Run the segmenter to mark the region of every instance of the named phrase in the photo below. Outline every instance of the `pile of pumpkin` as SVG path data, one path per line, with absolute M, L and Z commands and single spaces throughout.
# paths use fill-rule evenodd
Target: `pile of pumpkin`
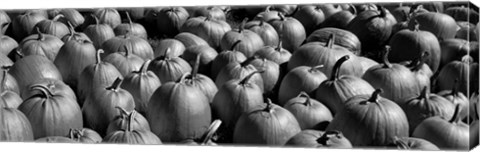
M 0 11 L 0 62 L 1 66 L 0 141 L 12 141 L 151 144 L 249 145 L 304 147 L 359 148 L 366 147 L 435 150 L 442 149 L 468 149 L 478 144 L 479 99 L 478 94 L 478 43 L 479 33 L 477 8 L 462 2 L 433 2 L 431 3 L 276 5 L 268 6 L 120 8 L 24 10 Z

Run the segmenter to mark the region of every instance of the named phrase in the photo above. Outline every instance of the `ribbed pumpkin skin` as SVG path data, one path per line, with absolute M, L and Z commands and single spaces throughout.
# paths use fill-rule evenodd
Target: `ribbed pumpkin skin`
M 356 35 L 346 30 L 340 29 L 339 28 L 327 27 L 328 28 L 324 28 L 313 31 L 313 33 L 308 36 L 306 40 L 308 42 L 312 42 L 316 41 L 325 43 L 328 42 L 329 37 L 331 34 L 335 34 L 335 44 L 343 47 L 346 48 L 356 55 L 360 55 L 361 53 L 361 45 L 360 41 Z
M 250 63 L 243 65 L 245 63 L 241 63 L 235 62 L 234 63 L 230 63 L 225 66 L 218 74 L 215 80 L 215 85 L 216 83 L 217 88 L 221 88 L 223 84 L 224 84 L 228 81 L 235 79 L 241 79 L 245 77 L 251 73 L 257 70 L 257 68 Z M 261 75 L 254 75 L 251 81 L 261 88 L 263 92 L 265 92 L 264 81 Z M 246 62 L 250 62 L 248 61 L 243 61 Z
M 186 23 L 190 16 L 190 14 L 182 7 L 167 7 L 163 8 L 157 13 L 156 20 L 157 27 L 155 27 L 159 30 L 160 36 L 172 37 L 178 34 L 181 30 L 182 26 Z
M 60 49 L 64 44 L 59 38 L 49 34 L 45 34 L 41 33 L 43 34 L 34 34 L 27 37 L 20 42 L 19 47 L 17 51 L 20 51 L 24 56 L 33 55 L 41 55 L 47 57 L 50 61 L 54 61 Z
M 146 69 L 145 70 L 141 69 L 133 72 L 125 76 L 124 82 L 121 85 L 122 88 L 130 92 L 130 93 L 133 97 L 135 102 L 135 109 L 140 113 L 145 116 L 147 110 L 147 106 L 150 99 L 150 98 L 156 89 L 161 86 L 161 83 L 159 78 L 151 71 L 147 71 L 146 68 L 148 67 L 141 67 Z
M 417 20 L 420 26 L 419 29 L 422 30 L 428 31 L 432 33 L 439 39 L 448 39 L 455 38 L 456 33 L 459 27 L 458 26 L 453 18 L 445 14 L 441 13 L 429 12 L 425 12 L 427 13 L 421 13 L 416 15 L 412 18 L 409 20 Z M 409 28 L 414 27 L 414 23 L 413 22 L 409 22 Z
M 93 24 L 86 27 L 86 28 L 83 32 L 91 39 L 96 49 L 100 49 L 101 48 L 103 43 L 108 40 L 116 36 L 112 28 L 107 24 L 103 24 L 97 23 L 98 24 Z
M 209 45 L 217 50 L 220 50 L 220 43 L 222 38 L 224 34 L 232 29 L 229 24 L 224 21 L 220 20 L 210 19 L 206 17 L 198 16 L 200 17 L 196 17 L 188 19 L 183 25 L 180 29 L 180 32 L 188 32 L 192 33 L 205 40 Z
M 157 145 L 162 144 L 161 140 L 154 134 L 152 132 L 143 130 L 138 130 L 128 131 L 122 130 L 118 130 L 116 131 L 111 133 L 104 138 L 102 142 L 105 143 L 114 143 L 129 144 L 150 145 Z
M 77 143 L 77 141 L 71 139 L 63 136 L 47 136 L 49 137 L 44 137 L 36 139 L 34 142 L 39 143 Z
M 186 61 L 179 57 L 174 57 L 170 58 L 170 57 L 165 58 L 163 55 L 162 57 L 158 57 L 153 60 L 152 61 L 149 66 L 148 69 L 154 72 L 160 80 L 161 83 L 164 84 L 168 82 L 175 81 L 176 81 L 185 73 L 192 71 L 192 67 Z
M 282 41 L 282 47 L 291 52 L 295 52 L 301 45 L 302 43 L 306 38 L 306 33 L 305 29 L 302 24 L 296 19 L 292 17 L 282 17 L 279 19 L 275 19 L 268 22 L 275 28 L 275 29 L 279 35 L 283 35 L 279 37 Z
M 206 75 L 210 75 L 211 67 L 213 62 L 218 55 L 217 51 L 211 47 L 207 45 L 196 45 L 198 46 L 193 46 L 186 49 L 182 56 L 182 58 L 186 61 L 193 67 L 194 67 L 197 54 L 198 55 L 200 55 L 200 59 L 199 72 Z
M 297 11 L 293 16 L 295 18 L 304 26 L 306 33 L 306 35 L 310 35 L 313 31 L 315 31 L 317 26 L 322 23 L 325 19 L 325 16 L 323 12 L 319 6 L 309 5 L 306 5 L 302 6 L 298 6 Z
M 323 129 L 327 126 L 320 126 L 328 122 L 330 122 L 333 118 L 332 114 L 328 108 L 324 105 L 318 101 L 309 97 L 308 98 L 305 94 L 301 94 L 295 98 L 290 99 L 283 107 L 289 111 L 294 115 L 298 122 L 302 130 L 309 129 Z
M 119 130 L 127 130 L 128 125 L 130 125 L 129 127 L 133 130 L 141 130 L 150 131 L 150 126 L 148 122 L 144 116 L 140 114 L 136 113 L 136 111 L 132 111 L 128 112 L 122 110 L 119 115 L 118 115 L 113 119 L 110 122 L 108 126 L 107 131 L 106 133 L 109 134 Z M 135 112 L 135 113 L 132 119 L 133 120 L 126 120 L 129 119 L 131 114 Z
M 30 121 L 32 125 L 35 139 L 50 136 L 63 136 L 67 134 L 70 128 L 79 128 L 83 127 L 83 116 L 82 118 L 80 107 L 77 103 L 75 95 L 71 88 L 60 80 L 52 79 L 41 79 L 32 83 L 22 95 L 25 100 L 18 109 L 23 112 Z M 37 86 L 42 86 L 39 88 L 35 87 Z
M 182 32 L 178 34 L 173 38 L 180 41 L 184 44 L 185 48 L 188 48 L 192 46 L 199 45 L 209 45 L 209 43 L 200 37 L 196 35 L 189 32 Z
M 108 62 L 115 66 L 116 68 L 122 75 L 124 77 L 134 71 L 139 70 L 142 65 L 144 61 L 142 58 L 134 54 L 129 54 L 125 52 L 116 52 L 106 56 L 103 60 L 104 62 Z
M 12 22 L 11 18 L 9 16 L 6 12 L 2 10 L 1 12 L 0 10 L 0 25 L 2 25 L 2 27 L 0 27 L 0 34 L 4 35 L 6 31 L 9 27 Z
M 16 33 L 13 38 L 18 41 L 20 41 L 26 37 L 32 34 L 35 25 L 39 22 L 43 20 L 48 19 L 43 15 L 38 13 L 30 12 L 24 12 L 26 13 L 17 16 L 13 19 L 12 24 L 12 33 Z
M 67 25 L 69 21 L 71 23 L 73 27 L 77 27 L 81 25 L 85 22 L 85 19 L 80 12 L 75 9 L 69 8 L 67 8 L 59 10 L 58 14 L 60 14 L 64 16 L 64 18 L 61 18 L 58 20 L 66 25 Z
M 237 62 L 243 62 L 247 59 L 243 53 L 236 51 L 226 50 L 219 53 L 212 62 L 211 69 L 210 77 L 213 79 L 215 79 L 223 68 L 230 63 Z
M 39 31 L 42 33 L 49 34 L 54 36 L 60 39 L 69 33 L 69 29 L 67 25 L 59 21 L 58 22 L 58 18 L 54 18 L 53 20 L 43 20 L 37 23 L 34 27 L 34 31 L 32 31 L 32 34 L 38 34 L 38 31 Z M 37 27 L 39 30 L 35 30 Z
M 454 80 L 458 78 L 458 91 L 462 93 L 467 95 L 473 92 L 478 89 L 478 85 L 471 85 L 474 84 L 478 84 L 479 80 L 478 75 L 478 63 L 468 61 L 468 59 L 461 59 L 464 61 L 453 61 L 445 65 L 440 71 L 434 83 L 434 89 L 437 93 L 443 90 L 450 90 L 454 84 Z
M 69 138 L 80 143 L 93 144 L 99 143 L 103 140 L 101 136 L 96 132 L 95 131 L 88 128 L 84 128 L 80 129 L 71 129 L 69 135 L 66 137 L 70 137 Z
M 107 40 L 103 43 L 102 43 L 101 47 L 105 52 L 106 53 L 102 54 L 102 58 L 104 58 L 108 55 L 115 52 L 124 52 L 129 51 L 145 60 L 148 59 L 153 59 L 154 57 L 154 53 L 152 48 L 150 44 L 145 40 L 139 37 L 127 35 L 122 35 L 124 36 L 117 36 Z
M 63 80 L 62 76 L 52 61 L 48 60 L 46 57 L 38 55 L 30 55 L 22 58 L 14 63 L 9 72 L 17 81 L 20 89 L 20 93 L 24 92 L 24 91 L 28 85 L 37 80 L 45 78 L 57 79 L 58 80 Z
M 8 72 L 8 68 L 2 67 L 2 74 L 0 74 L 0 108 L 18 108 L 18 107 L 23 101 L 24 100 L 20 97 L 18 88 L 18 84 L 15 79 Z
M 394 102 L 380 96 L 374 93 L 374 96 L 378 96 L 372 98 L 372 95 L 358 95 L 347 100 L 344 107 L 335 115 L 333 120 L 328 126 L 326 130 L 337 130 L 342 132 L 348 140 L 349 139 L 353 146 L 384 146 L 392 142 L 394 137 L 408 137 L 409 133 L 408 121 L 406 116 L 402 109 Z M 353 128 L 350 126 L 357 126 Z
M 100 24 L 106 24 L 110 26 L 113 29 L 117 26 L 121 24 L 121 19 L 120 15 L 116 9 L 112 8 L 99 8 L 101 9 L 96 9 L 94 12 L 94 14 L 98 19 L 100 22 Z
M 153 133 L 154 133 L 164 142 L 178 142 L 187 139 L 196 139 L 201 137 L 207 130 L 211 122 L 211 111 L 208 99 L 199 89 L 190 84 L 181 81 L 179 82 L 169 82 L 164 84 L 155 91 L 148 104 L 147 114 L 146 117 L 149 123 Z
M 212 18 L 219 20 L 226 20 L 226 16 L 224 10 L 222 10 L 222 8 L 218 6 L 209 6 L 205 7 L 201 7 L 193 8 L 194 9 L 191 14 L 191 17 L 204 16 L 206 17 L 210 15 L 212 16 Z
M 461 60 L 462 57 L 470 53 L 474 60 L 478 62 L 478 51 L 476 57 L 474 54 L 475 50 L 473 49 L 477 48 L 478 49 L 478 43 L 475 44 L 466 40 L 456 38 L 454 39 L 447 39 L 440 42 L 441 50 L 441 55 L 440 68 L 441 68 L 450 62 L 456 60 Z M 477 44 L 477 47 L 473 46 Z
M 429 141 L 436 145 L 441 149 L 445 149 L 467 150 L 469 147 L 469 140 L 470 132 L 469 125 L 462 122 L 455 122 L 457 121 L 452 122 L 439 116 L 430 117 L 421 122 L 415 129 L 411 137 L 421 138 Z
M 222 37 L 221 41 L 220 42 L 220 47 L 222 50 L 233 49 L 243 53 L 247 58 L 253 56 L 257 50 L 264 46 L 264 43 L 261 37 L 256 33 L 252 31 L 247 29 L 242 29 L 245 27 L 240 27 L 240 29 L 235 29 L 231 31 L 226 32 Z M 236 44 L 232 49 L 232 45 L 233 45 L 240 40 L 242 41 L 238 44 Z M 239 25 L 242 26 L 244 25 Z
M 170 51 L 167 55 L 170 57 L 178 57 L 182 55 L 186 49 L 185 45 L 179 40 L 171 38 L 167 38 L 167 39 L 160 40 L 154 47 L 156 49 L 152 50 L 154 51 L 154 57 L 159 57 L 165 54 L 165 52 L 169 47 Z
M 2 53 L 5 55 L 11 54 L 9 53 L 11 52 L 16 48 L 17 48 L 19 44 L 14 39 L 10 37 L 5 35 L 1 35 L 0 38 L 0 53 Z
M 261 37 L 263 41 L 265 46 L 277 46 L 279 41 L 279 36 L 277 32 L 274 27 L 267 22 L 263 21 L 264 20 L 259 21 L 253 20 L 254 21 L 250 21 L 245 24 L 245 29 L 248 29 L 256 33 Z
M 31 124 L 27 117 L 20 111 L 15 108 L 8 108 L 0 107 L 0 141 L 13 142 L 32 141 L 34 140 L 34 136 Z
M 280 106 L 282 106 L 289 100 L 297 96 L 302 90 L 313 97 L 314 92 L 322 82 L 328 79 L 326 75 L 320 70 L 312 67 L 304 66 L 300 66 L 293 69 L 284 76 L 280 84 L 278 96 L 278 101 Z
M 57 67 L 63 78 L 65 83 L 73 87 L 71 88 L 77 90 L 78 80 L 80 75 L 84 68 L 90 65 L 95 63 L 95 57 L 96 51 L 92 42 L 85 40 L 70 40 L 63 45 L 60 49 L 54 61 L 55 66 Z M 70 64 L 74 62 L 76 64 Z

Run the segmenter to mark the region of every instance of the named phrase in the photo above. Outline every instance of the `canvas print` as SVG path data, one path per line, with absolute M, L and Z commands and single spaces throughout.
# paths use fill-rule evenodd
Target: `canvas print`
M 479 144 L 479 13 L 478 7 L 467 1 L 431 1 L 427 2 L 330 3 L 212 6 L 164 6 L 89 8 L 69 8 L 0 10 L 0 142 L 11 142 L 154 145 L 233 146 L 316 148 L 353 149 L 360 148 L 431 150 L 469 150 Z

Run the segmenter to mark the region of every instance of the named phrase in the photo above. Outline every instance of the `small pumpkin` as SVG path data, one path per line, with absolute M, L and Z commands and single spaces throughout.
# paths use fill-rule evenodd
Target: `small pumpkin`
M 127 46 L 123 46 L 125 47 L 125 52 L 118 52 L 112 53 L 107 56 L 103 59 L 104 62 L 108 62 L 115 66 L 116 68 L 122 75 L 124 77 L 134 71 L 139 69 L 142 65 L 144 62 L 143 58 L 140 57 L 132 53 L 132 49 L 131 51 Z
M 283 78 L 280 84 L 278 96 L 278 103 L 280 106 L 284 106 L 286 102 L 295 97 L 301 92 L 305 92 L 311 96 L 314 96 L 315 91 L 318 87 L 323 81 L 327 80 L 327 77 L 320 69 L 324 67 L 323 65 L 311 66 L 313 67 L 305 66 L 300 66 L 293 69 L 286 74 Z
M 66 136 L 69 138 L 80 143 L 92 144 L 101 143 L 102 141 L 102 137 L 96 132 L 95 131 L 88 128 L 82 128 L 80 129 L 70 129 L 69 134 Z
M 124 35 L 129 34 L 136 36 L 143 39 L 147 39 L 147 32 L 143 25 L 136 23 L 133 22 L 130 16 L 130 13 L 126 12 L 127 20 L 129 22 L 125 23 L 122 23 L 116 26 L 113 30 L 116 36 Z
M 111 28 L 109 24 L 105 24 L 100 21 L 96 16 L 92 16 L 95 20 L 95 24 L 89 25 L 85 28 L 83 32 L 91 39 L 96 49 L 97 49 L 101 48 L 102 44 L 106 41 L 116 36 L 115 35 L 115 34 L 112 27 Z
M 337 11 L 333 14 L 332 14 L 327 17 L 327 15 L 325 15 L 325 20 L 315 29 L 319 29 L 327 27 L 332 27 L 342 29 L 347 29 L 348 24 L 356 17 L 357 13 L 356 9 L 352 6 L 347 10 L 343 10 Z M 348 4 L 351 5 L 353 4 Z
M 311 99 L 309 95 L 305 92 L 301 92 L 298 96 L 287 101 L 283 107 L 288 110 L 294 115 L 298 122 L 302 130 L 308 129 L 312 129 L 323 130 L 325 129 L 327 125 L 333 118 L 332 114 L 328 108 L 320 102 L 314 99 Z
M 267 95 L 274 94 L 275 90 L 273 89 L 278 86 L 277 85 L 279 81 L 280 73 L 280 65 L 272 61 L 266 59 L 262 59 L 256 58 L 250 63 L 258 70 L 264 70 L 264 72 L 260 74 L 263 80 L 263 84 L 264 90 Z
M 478 84 L 478 63 L 473 61 L 472 57 L 468 55 L 464 55 L 460 61 L 452 61 L 445 65 L 439 72 L 437 78 L 433 82 L 435 93 L 444 90 L 448 90 L 452 88 L 454 81 L 453 80 L 458 79 L 457 90 L 462 93 L 468 95 L 472 92 L 478 89 L 478 85 L 468 85 L 471 84 Z
M 282 47 L 282 43 L 281 38 L 276 46 L 271 46 L 265 45 L 265 46 L 256 51 L 255 56 L 262 59 L 262 58 L 265 59 L 272 61 L 280 65 L 288 63 L 292 55 L 290 52 Z
M 160 80 L 162 84 L 172 81 L 177 81 L 184 73 L 192 71 L 192 67 L 183 59 L 179 57 L 169 57 L 170 48 L 167 48 L 164 55 L 156 58 L 152 60 L 152 61 L 148 67 L 149 68 L 147 69 L 152 71 L 157 75 Z
M 245 25 L 248 19 L 244 19 L 237 29 L 234 29 L 225 33 L 222 37 L 220 43 L 220 48 L 223 50 L 230 49 L 234 49 L 238 51 L 243 53 L 247 58 L 251 57 L 255 54 L 257 50 L 264 46 L 264 44 L 262 38 L 256 33 L 250 30 L 246 29 L 245 30 Z M 242 41 L 238 44 L 237 41 Z
M 69 29 L 67 25 L 59 21 L 60 18 L 65 17 L 62 15 L 57 15 L 56 17 L 51 20 L 46 19 L 41 21 L 36 24 L 35 25 L 33 29 L 32 34 L 35 34 L 41 32 L 47 34 L 53 35 L 60 39 L 69 33 Z
M 269 21 L 269 22 L 275 29 L 279 35 L 283 35 L 280 37 L 282 40 L 282 47 L 289 51 L 294 52 L 299 48 L 302 43 L 306 38 L 306 33 L 305 29 L 302 24 L 296 19 L 292 17 L 286 17 L 282 14 L 278 12 L 279 19 L 274 19 Z
M 156 15 L 156 23 L 157 27 L 156 27 L 159 32 L 160 35 L 164 35 L 166 37 L 172 37 L 176 35 L 180 32 L 182 31 L 182 26 L 186 23 L 190 16 L 190 14 L 182 7 L 165 7 L 160 10 Z
M 119 13 L 116 9 L 112 8 L 97 8 L 99 9 L 95 9 L 93 13 L 96 17 L 98 17 L 100 24 L 106 24 L 110 26 L 113 30 L 117 26 L 121 24 L 121 18 Z
M 127 126 L 130 125 L 131 130 L 145 130 L 150 131 L 150 127 L 148 122 L 145 117 L 136 111 L 137 110 L 128 111 L 121 107 L 116 107 L 119 111 L 119 115 L 115 116 L 110 122 L 107 129 L 106 134 L 109 134 L 118 130 L 126 130 Z M 126 119 L 130 119 L 129 121 Z M 132 117 L 131 119 L 129 118 Z
M 263 41 L 265 46 L 274 46 L 278 45 L 279 41 L 279 36 L 275 28 L 266 21 L 262 20 L 254 20 L 247 22 L 245 25 L 245 29 L 251 30 L 252 31 L 256 33 L 261 37 Z
M 128 116 L 125 120 L 126 126 L 124 129 L 116 130 L 106 135 L 102 142 L 105 143 L 116 143 L 137 144 L 162 144 L 161 140 L 153 133 L 149 130 L 138 129 L 133 127 L 133 123 L 136 115 L 136 113 L 132 113 L 132 114 Z

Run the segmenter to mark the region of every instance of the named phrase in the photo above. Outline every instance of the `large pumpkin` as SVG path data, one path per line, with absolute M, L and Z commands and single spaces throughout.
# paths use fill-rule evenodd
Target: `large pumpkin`
M 53 35 L 49 34 L 41 33 L 40 30 L 38 34 L 34 34 L 27 37 L 21 41 L 18 48 L 17 49 L 23 56 L 36 55 L 41 55 L 47 57 L 50 61 L 54 61 L 60 49 L 64 44 L 59 38 Z
M 394 102 L 379 95 L 382 91 L 378 89 L 371 95 L 358 95 L 347 100 L 344 107 L 336 114 L 334 118 L 328 126 L 326 130 L 337 130 L 342 132 L 346 138 L 350 140 L 353 146 L 385 146 L 393 141 L 395 137 L 408 137 L 409 133 L 408 121 L 406 116 L 402 109 Z
M 327 43 L 329 39 L 330 34 L 335 34 L 335 37 L 334 44 L 341 46 L 350 50 L 353 54 L 357 55 L 361 55 L 361 44 L 359 38 L 354 34 L 346 30 L 341 29 L 332 27 L 325 27 L 327 28 L 323 28 L 313 31 L 313 33 L 308 36 L 306 40 L 307 44 L 309 42 L 315 42 L 315 41 Z
M 67 134 L 71 128 L 79 128 L 83 127 L 83 116 L 82 118 L 80 107 L 77 103 L 75 94 L 71 88 L 60 80 L 52 79 L 40 79 L 32 83 L 23 92 L 22 96 L 25 100 L 18 109 L 23 112 L 30 121 L 33 127 L 34 137 L 36 139 L 49 136 L 63 136 Z
M 178 142 L 187 139 L 195 139 L 200 138 L 207 129 L 211 122 L 211 110 L 207 96 L 190 82 L 184 80 L 187 75 L 186 73 L 177 81 L 173 81 L 162 84 L 153 94 L 148 104 L 146 117 L 149 123 L 153 133 L 154 133 L 164 142 Z
M 194 17 L 187 20 L 180 29 L 181 32 L 189 32 L 194 34 L 208 42 L 209 45 L 214 48 L 218 50 L 220 50 L 221 39 L 225 33 L 231 30 L 231 28 L 229 24 L 222 20 L 216 20 L 208 16 L 206 17 L 200 16 L 198 17 Z
M 438 39 L 447 39 L 454 38 L 459 27 L 453 18 L 445 14 L 436 12 L 426 12 L 424 13 L 420 13 L 412 17 L 410 20 L 415 20 L 418 22 L 420 31 L 421 30 L 428 31 L 435 35 Z M 409 22 L 409 26 L 410 28 L 415 26 L 415 22 Z
M 21 58 L 20 60 L 16 61 L 10 69 L 9 72 L 17 81 L 20 89 L 20 93 L 24 92 L 27 86 L 37 80 L 45 78 L 57 79 L 58 80 L 63 80 L 61 74 L 53 63 L 53 62 L 49 60 L 45 57 L 40 55 L 31 55 Z
M 31 124 L 27 117 L 22 112 L 15 108 L 8 108 L 0 107 L 0 129 L 0 141 L 5 142 L 12 142 L 33 141 L 34 139 L 34 135 Z

